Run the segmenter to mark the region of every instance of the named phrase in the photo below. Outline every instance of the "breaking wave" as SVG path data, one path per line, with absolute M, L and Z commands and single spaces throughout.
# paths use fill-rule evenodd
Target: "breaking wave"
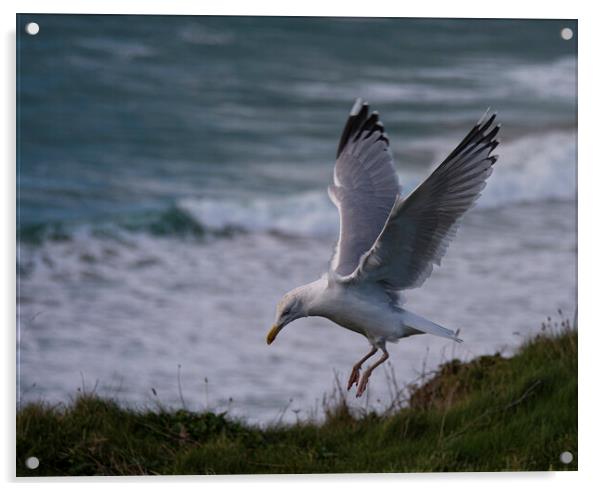
M 120 229 L 131 232 L 146 232 L 156 236 L 187 236 L 203 238 L 209 235 L 229 236 L 239 233 L 272 233 L 293 236 L 333 236 L 338 229 L 338 216 L 324 189 L 282 197 L 269 196 L 251 199 L 227 200 L 188 198 L 181 199 L 161 212 L 122 219 L 116 223 L 95 225 L 96 234 L 108 235 Z M 504 143 L 498 147 L 500 157 L 495 170 L 477 204 L 477 209 L 486 209 L 520 203 L 528 203 L 552 200 L 573 200 L 576 194 L 576 133 L 559 131 L 540 135 L 532 135 Z M 40 243 L 46 240 L 67 240 L 74 229 L 60 223 L 24 226 L 20 229 L 19 240 L 31 243 Z M 426 175 L 400 173 L 399 177 L 403 187 L 403 194 L 408 194 Z M 441 148 L 449 148 L 448 142 L 440 142 Z M 441 159 L 446 154 L 441 152 Z

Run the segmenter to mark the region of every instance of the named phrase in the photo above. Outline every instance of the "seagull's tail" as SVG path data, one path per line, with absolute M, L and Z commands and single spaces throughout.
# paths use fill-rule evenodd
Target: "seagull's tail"
M 403 315 L 403 321 L 405 325 L 419 331 L 441 337 L 453 340 L 460 343 L 464 341 L 457 337 L 457 333 L 449 329 L 443 327 L 429 320 L 411 312 L 404 310 Z

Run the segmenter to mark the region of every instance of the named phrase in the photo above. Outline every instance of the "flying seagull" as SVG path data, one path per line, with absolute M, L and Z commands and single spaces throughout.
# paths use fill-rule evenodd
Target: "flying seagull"
M 494 125 L 495 113 L 489 117 L 488 111 L 443 162 L 407 198 L 402 198 L 387 135 L 376 111 L 370 114 L 369 105 L 358 98 L 353 106 L 339 142 L 334 171 L 334 182 L 328 189 L 329 196 L 338 209 L 340 221 L 339 235 L 329 269 L 320 279 L 286 293 L 277 306 L 276 321 L 266 337 L 270 345 L 284 326 L 299 318 L 310 316 L 320 316 L 365 336 L 371 345 L 370 351 L 353 366 L 346 390 L 357 384 L 357 398 L 364 393 L 373 370 L 389 358 L 386 343 L 417 334 L 427 333 L 461 342 L 455 333 L 402 307 L 400 291 L 421 286 L 441 260 L 457 229 L 459 220 L 479 197 L 497 159 L 492 153 L 499 143 L 496 138 L 500 125 Z M 362 364 L 381 349 L 383 355 L 360 376 Z

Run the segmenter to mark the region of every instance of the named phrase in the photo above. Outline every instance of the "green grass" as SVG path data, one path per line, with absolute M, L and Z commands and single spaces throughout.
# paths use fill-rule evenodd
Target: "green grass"
M 17 476 L 79 475 L 302 473 L 577 470 L 577 331 L 564 324 L 556 333 L 544 333 L 526 342 L 513 357 L 483 356 L 465 364 L 454 359 L 442 366 L 427 383 L 409 388 L 409 396 L 404 406 L 381 415 L 371 411 L 355 415 L 340 396 L 328 406 L 326 419 L 323 423 L 301 422 L 294 425 L 276 425 L 262 429 L 231 420 L 224 414 L 124 409 L 115 402 L 88 395 L 79 397 L 70 405 L 52 406 L 42 403 L 28 404 L 17 411 Z M 41 461 L 36 471 L 26 468 L 24 460 L 33 455 Z M 560 462 L 559 455 L 568 449 L 575 457 L 569 466 Z

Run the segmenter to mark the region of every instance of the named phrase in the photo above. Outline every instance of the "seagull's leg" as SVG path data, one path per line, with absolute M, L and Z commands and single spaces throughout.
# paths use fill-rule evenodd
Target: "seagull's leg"
M 349 390 L 355 384 L 357 384 L 360 378 L 360 370 L 363 363 L 371 357 L 377 352 L 377 347 L 373 346 L 370 352 L 360 360 L 353 366 L 351 374 L 348 381 L 347 390 Z
M 363 375 L 359 384 L 357 392 L 356 397 L 360 397 L 363 394 L 367 387 L 369 377 L 374 369 L 386 361 L 390 357 L 385 347 L 382 347 L 383 354 L 381 358 L 375 363 L 366 370 Z

